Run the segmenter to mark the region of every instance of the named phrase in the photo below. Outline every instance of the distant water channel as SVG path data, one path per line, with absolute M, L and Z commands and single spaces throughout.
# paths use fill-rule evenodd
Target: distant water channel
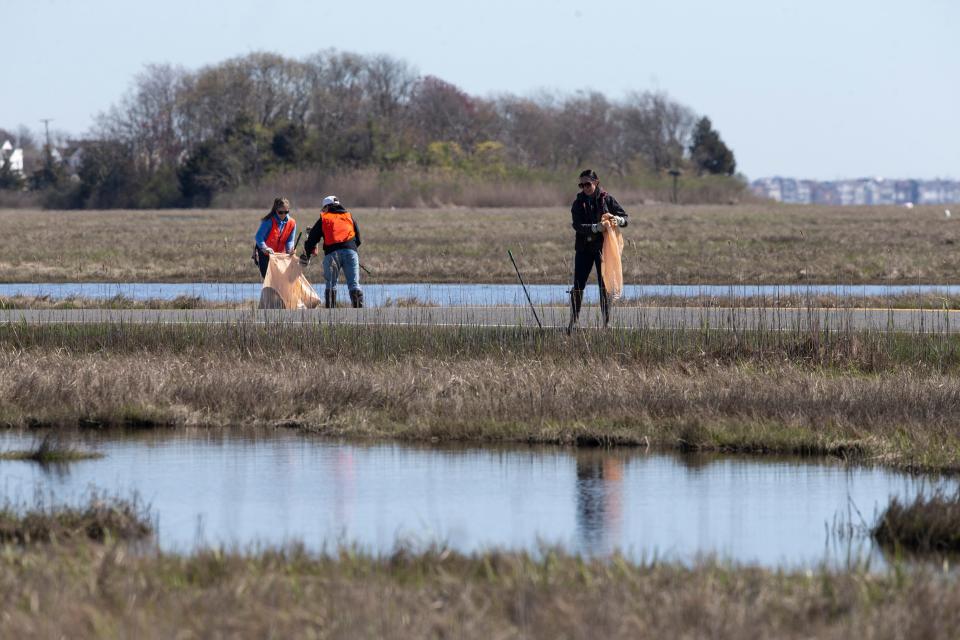
M 103 459 L 49 467 L 26 462 L 0 461 L 0 486 L 6 499 L 29 504 L 39 494 L 51 502 L 80 502 L 94 488 L 109 495 L 140 495 L 159 519 L 159 545 L 166 550 L 187 551 L 199 545 L 276 545 L 300 540 L 313 550 L 332 549 L 340 543 L 354 543 L 375 553 L 391 552 L 398 540 L 420 545 L 440 543 L 465 552 L 496 548 L 537 552 L 542 542 L 591 556 L 604 556 L 618 549 L 637 560 L 655 557 L 688 562 L 705 553 L 735 561 L 781 567 L 815 566 L 824 561 L 841 566 L 852 556 L 882 566 L 882 555 L 865 537 L 844 538 L 830 533 L 839 522 L 860 522 L 855 509 L 870 523 L 893 495 L 909 498 L 938 484 L 952 490 L 956 481 L 923 479 L 876 468 L 848 467 L 839 462 L 748 457 L 686 456 L 626 451 L 578 450 L 554 448 L 431 448 L 384 444 L 370 446 L 337 443 L 290 433 L 240 437 L 206 431 L 185 434 L 118 437 L 90 436 L 85 445 L 106 455 Z M 30 448 L 36 436 L 10 432 L 0 435 L 0 450 Z
M 180 296 L 198 297 L 206 300 L 236 302 L 259 300 L 261 285 L 254 283 L 24 283 L 20 284 L 0 284 L 0 296 L 26 295 L 62 298 L 75 296 L 98 299 L 122 296 L 137 300 L 152 299 L 170 300 Z M 641 285 L 628 285 L 624 289 L 624 296 L 630 299 L 667 296 L 685 298 L 704 296 L 728 298 L 831 295 L 853 299 L 865 297 L 882 297 L 925 294 L 960 295 L 960 285 Z M 379 306 L 400 300 L 409 299 L 440 306 L 490 305 L 524 305 L 528 302 L 519 284 L 380 284 L 365 282 L 363 288 L 367 306 Z M 528 290 L 535 305 L 566 302 L 568 285 L 528 285 Z M 596 285 L 590 285 L 586 292 L 586 299 L 595 303 L 598 297 Z M 346 289 L 341 285 L 344 297 Z

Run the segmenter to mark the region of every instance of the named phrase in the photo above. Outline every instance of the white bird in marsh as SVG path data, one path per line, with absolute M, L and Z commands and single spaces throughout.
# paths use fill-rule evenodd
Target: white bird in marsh
M 951 216 L 951 212 L 949 209 L 945 209 L 944 212 L 946 218 L 950 218 Z

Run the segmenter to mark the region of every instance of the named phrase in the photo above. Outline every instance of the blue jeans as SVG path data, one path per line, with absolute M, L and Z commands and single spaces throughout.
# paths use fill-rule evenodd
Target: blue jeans
M 349 292 L 360 290 L 359 282 L 360 270 L 358 252 L 352 249 L 340 249 L 324 256 L 323 265 L 325 284 L 327 290 L 335 290 L 341 268 L 344 272 Z

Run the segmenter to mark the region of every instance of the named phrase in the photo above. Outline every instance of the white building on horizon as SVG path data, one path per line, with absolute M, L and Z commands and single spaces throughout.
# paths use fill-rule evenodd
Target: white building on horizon
M 24 172 L 24 156 L 22 148 L 15 148 L 11 142 L 7 139 L 0 147 L 0 169 L 8 163 L 11 171 L 22 176 Z

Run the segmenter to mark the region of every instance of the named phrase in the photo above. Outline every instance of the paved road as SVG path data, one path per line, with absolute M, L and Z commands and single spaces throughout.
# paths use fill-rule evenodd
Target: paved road
M 18 323 L 37 324 L 93 324 L 102 323 L 143 324 L 270 324 L 274 323 L 317 324 L 472 326 L 537 326 L 530 307 L 460 307 L 384 308 L 288 311 L 273 310 L 0 310 L 0 324 Z M 960 328 L 960 314 L 942 310 L 899 310 L 853 309 L 839 310 L 673 307 L 621 307 L 615 309 L 612 326 L 624 328 L 702 328 L 787 330 L 808 329 L 812 327 L 834 330 L 865 329 L 917 332 L 957 332 Z M 539 307 L 537 311 L 544 327 L 566 327 L 568 311 L 565 307 Z M 597 308 L 584 308 L 580 326 L 596 327 L 600 324 Z

